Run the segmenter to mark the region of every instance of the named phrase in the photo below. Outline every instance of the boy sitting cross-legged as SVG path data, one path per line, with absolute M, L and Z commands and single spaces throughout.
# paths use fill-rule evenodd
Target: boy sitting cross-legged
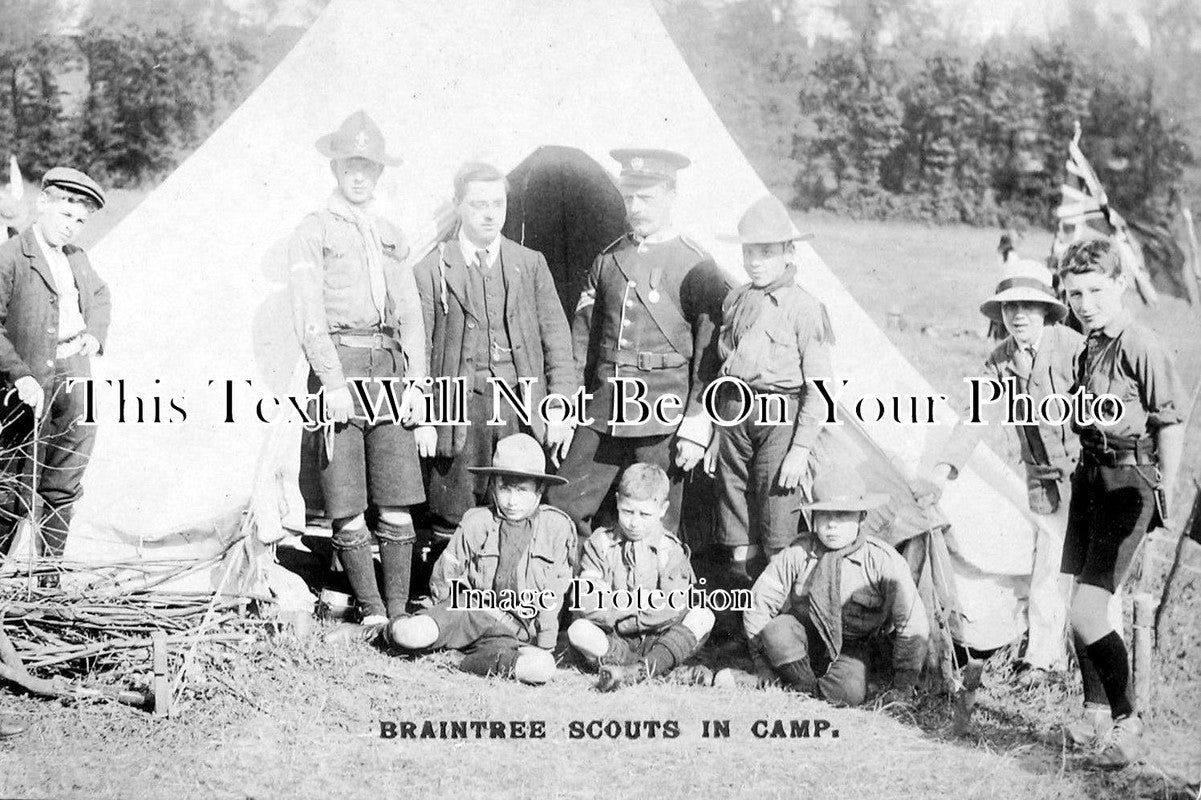
M 575 620 L 567 631 L 571 644 L 589 663 L 599 665 L 598 690 L 609 691 L 671 671 L 696 652 L 713 627 L 714 615 L 709 609 L 687 607 L 688 590 L 695 580 L 687 549 L 672 532 L 665 530 L 662 521 L 668 510 L 670 482 L 665 471 L 656 465 L 636 462 L 623 473 L 617 492 L 617 528 L 596 530 L 584 545 L 576 599 Z M 604 591 L 629 592 L 651 600 L 620 610 L 601 600 L 601 592 L 588 591 L 588 582 Z M 699 666 L 689 674 L 693 682 L 708 684 L 713 680 L 710 671 Z
M 545 473 L 545 455 L 536 440 L 526 434 L 515 434 L 499 441 L 490 467 L 471 467 L 470 471 L 490 475 L 491 506 L 469 509 L 432 571 L 431 590 L 435 605 L 412 616 L 396 617 L 389 625 L 390 642 L 406 650 L 457 649 L 467 653 L 459 665 L 461 670 L 481 675 L 501 675 L 532 684 L 544 683 L 552 677 L 555 665 L 552 653 L 558 635 L 558 616 L 571 575 L 577 542 L 575 528 L 567 514 L 540 502 L 546 484 L 564 480 Z M 496 599 L 495 607 L 477 608 L 455 603 L 454 583 Z M 519 606 L 505 602 L 505 598 L 521 598 Z

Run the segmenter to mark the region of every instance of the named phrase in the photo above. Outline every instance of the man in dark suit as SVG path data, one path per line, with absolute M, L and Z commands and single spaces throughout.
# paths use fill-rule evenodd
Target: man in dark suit
M 79 170 L 57 167 L 45 174 L 33 224 L 0 246 L 0 379 L 6 395 L 32 411 L 36 448 L 22 443 L 12 468 L 22 476 L 24 487 L 32 487 L 34 475 L 42 509 L 35 545 L 40 556 L 57 557 L 63 554 L 73 509 L 82 492 L 80 483 L 94 442 L 95 426 L 77 424 L 84 411 L 84 387 L 67 388 L 70 380 L 90 377 L 90 356 L 101 352 L 110 320 L 109 289 L 91 267 L 84 252 L 70 244 L 92 213 L 103 206 L 106 198 L 98 184 Z M 7 553 L 18 522 L 33 510 L 29 491 L 16 491 L 0 518 L 0 554 Z M 57 575 L 44 575 L 42 585 L 57 585 Z M 11 419 L 8 434 L 17 422 Z
M 549 490 L 547 500 L 573 517 L 583 540 L 592 534 L 592 520 L 622 469 L 641 461 L 665 468 L 672 480 L 665 526 L 671 532 L 679 526 L 683 474 L 700 463 L 711 440 L 712 422 L 701 407 L 701 393 L 718 371 L 716 332 L 728 284 L 710 255 L 673 228 L 672 211 L 676 195 L 676 173 L 691 162 L 684 156 L 667 150 L 627 149 L 610 153 L 623 166 L 618 180 L 631 230 L 603 251 L 593 264 L 573 322 L 574 353 L 589 392 L 595 393 L 586 410 L 595 423 L 579 430 L 560 472 L 570 483 Z M 628 420 L 626 425 L 613 414 L 615 379 L 634 378 L 645 387 L 644 401 L 652 408 L 661 401 L 662 419 Z
M 491 462 L 497 441 L 515 433 L 530 433 L 547 449 L 555 463 L 566 453 L 573 437 L 573 423 L 547 424 L 538 413 L 539 405 L 549 392 L 571 397 L 579 388 L 570 330 L 544 256 L 501 235 L 507 207 L 506 176 L 491 164 L 467 163 L 454 178 L 454 196 L 459 225 L 456 235 L 433 251 L 414 268 L 423 309 L 431 375 L 449 379 L 434 385 L 436 407 L 464 407 L 469 425 L 422 426 L 417 429 L 418 453 L 427 460 L 428 500 L 434 530 L 450 535 L 468 509 L 486 502 L 487 478 L 471 474 L 467 468 Z M 513 410 L 502 394 L 503 385 L 533 411 L 527 423 Z M 489 426 L 498 396 L 500 424 Z M 534 379 L 524 397 L 518 379 Z

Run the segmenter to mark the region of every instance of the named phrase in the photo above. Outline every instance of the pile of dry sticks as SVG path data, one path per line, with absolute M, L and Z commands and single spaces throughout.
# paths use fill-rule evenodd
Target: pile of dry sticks
M 153 710 L 159 715 L 169 715 L 182 696 L 189 677 L 203 672 L 207 681 L 222 683 L 220 664 L 247 652 L 270 622 L 250 616 L 254 599 L 217 593 L 172 591 L 166 586 L 189 573 L 230 562 L 241 542 L 235 539 L 225 551 L 206 559 L 184 563 L 147 561 L 113 562 L 101 567 L 44 562 L 0 580 L 0 684 L 7 680 L 31 693 L 71 700 L 108 699 Z M 39 587 L 38 577 L 54 571 L 64 589 Z

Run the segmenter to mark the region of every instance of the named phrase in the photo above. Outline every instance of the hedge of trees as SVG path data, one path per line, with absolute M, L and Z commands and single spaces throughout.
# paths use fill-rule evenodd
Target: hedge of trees
M 1151 31 L 1151 47 L 1134 39 L 1125 21 L 1097 19 L 1086 2 L 1075 3 L 1068 28 L 1042 40 L 1010 35 L 976 45 L 916 0 L 842 0 L 834 6 L 848 32 L 838 37 L 808 36 L 801 14 L 814 6 L 797 0 L 743 0 L 720 5 L 692 0 L 665 3 L 662 13 L 677 44 L 721 114 L 763 175 L 787 176 L 796 207 L 825 209 L 859 218 L 895 218 L 978 224 L 1048 224 L 1058 199 L 1067 145 L 1077 119 L 1083 127 L 1083 147 L 1117 208 L 1127 215 L 1154 217 L 1188 180 L 1197 133 L 1185 123 L 1197 120 L 1201 99 L 1195 79 L 1201 7 L 1190 0 L 1143 0 L 1141 7 Z

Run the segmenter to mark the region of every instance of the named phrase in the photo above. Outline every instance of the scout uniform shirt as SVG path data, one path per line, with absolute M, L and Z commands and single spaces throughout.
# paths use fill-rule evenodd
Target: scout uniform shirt
M 929 628 L 926 613 L 906 561 L 893 547 L 872 536 L 867 536 L 861 548 L 841 558 L 842 573 L 840 583 L 844 640 L 864 639 L 889 627 L 894 631 L 893 658 L 895 671 L 921 671 Z M 752 608 L 743 613 L 744 631 L 753 653 L 758 653 L 758 635 L 771 619 L 785 613 L 800 611 L 806 607 L 811 575 L 823 553 L 795 544 L 776 555 L 754 585 L 752 592 Z
M 661 589 L 665 594 L 677 590 L 686 591 L 695 581 L 687 550 L 675 535 L 663 529 L 637 542 L 626 540 L 618 529 L 600 528 L 585 543 L 581 559 L 579 579 L 589 579 L 597 586 L 624 591 Z M 590 621 L 607 630 L 614 631 L 619 620 L 632 616 L 636 618 L 636 627 L 639 632 L 654 631 L 673 623 L 688 611 L 687 607 L 674 608 L 665 603 L 661 609 L 639 608 L 619 610 L 588 605 L 590 599 L 581 593 L 576 616 Z
M 804 392 L 805 383 L 815 378 L 830 378 L 832 372 L 829 345 L 832 338 L 828 316 L 824 306 L 796 283 L 796 267 L 791 264 L 775 282 L 760 289 L 748 283 L 731 291 L 724 304 L 718 352 L 722 363 L 720 375 L 740 378 L 755 392 L 797 396 L 799 404 L 793 438 L 793 446 L 812 447 L 825 415 L 825 404 L 814 385 Z
M 717 354 L 712 342 L 728 285 L 712 258 L 688 239 L 671 231 L 641 241 L 629 233 L 612 244 L 594 261 L 573 322 L 574 354 L 589 391 L 595 393 L 586 411 L 594 420 L 593 429 L 617 437 L 652 436 L 676 433 L 703 446 L 708 444 L 712 424 L 701 408 L 700 394 L 717 373 Z M 678 397 L 682 404 L 665 410 L 685 416 L 678 426 L 662 424 L 651 418 L 641 425 L 611 426 L 612 395 L 611 376 L 644 380 L 647 390 L 644 400 L 650 405 L 666 393 Z
M 417 379 L 427 377 L 427 361 L 421 304 L 412 270 L 402 264 L 409 251 L 398 229 L 382 217 L 352 207 L 339 193 L 332 195 L 326 208 L 305 217 L 288 247 L 293 291 L 293 311 L 303 350 L 313 370 L 328 391 L 346 386 L 346 378 L 331 334 L 395 332 L 406 360 L 405 377 Z
M 1180 381 L 1173 362 L 1164 346 L 1150 330 L 1135 321 L 1128 311 L 1123 310 L 1105 329 L 1090 332 L 1076 360 L 1076 385 L 1095 396 L 1106 393 L 1116 395 L 1124 405 L 1124 415 L 1118 423 L 1110 426 L 1082 425 L 1073 419 L 1073 426 L 1086 446 L 1093 445 L 1099 448 L 1131 449 L 1139 439 L 1151 436 L 1160 428 L 1184 422 L 1183 394 Z M 1154 452 L 1153 442 L 1142 445 Z

